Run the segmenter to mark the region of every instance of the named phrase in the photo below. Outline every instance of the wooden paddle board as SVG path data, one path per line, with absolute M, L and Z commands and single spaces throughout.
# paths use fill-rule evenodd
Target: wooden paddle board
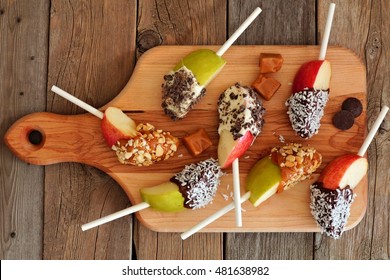
M 168 180 L 173 174 L 180 171 L 185 165 L 212 157 L 217 158 L 218 127 L 217 101 L 220 94 L 227 88 L 237 82 L 250 86 L 259 74 L 259 53 L 280 53 L 284 59 L 284 63 L 280 71 L 269 75 L 281 82 L 282 86 L 270 101 L 262 101 L 266 111 L 264 129 L 253 145 L 240 160 L 241 188 L 244 195 L 245 179 L 251 167 L 274 146 L 283 145 L 280 141 L 297 142 L 315 147 L 323 155 L 323 163 L 317 172 L 319 173 L 330 160 L 346 153 L 356 153 L 363 141 L 367 131 L 366 116 L 367 109 L 366 78 L 365 67 L 354 53 L 342 47 L 328 47 L 327 58 L 332 64 L 332 76 L 330 86 L 330 96 L 318 134 L 306 141 L 296 136 L 290 125 L 286 112 L 285 101 L 290 96 L 293 79 L 301 64 L 318 58 L 319 46 L 232 46 L 223 56 L 228 62 L 221 72 L 208 86 L 206 95 L 183 120 L 173 121 L 163 113 L 161 106 L 161 86 L 164 74 L 171 70 L 180 59 L 190 52 L 200 48 L 209 48 L 217 51 L 218 46 L 160 46 L 147 51 L 139 60 L 132 76 L 125 88 L 110 102 L 103 107 L 117 106 L 138 122 L 148 122 L 181 138 L 201 128 L 205 128 L 214 145 L 197 157 L 191 156 L 184 145 L 180 146 L 175 156 L 148 167 L 142 167 L 123 165 L 119 163 L 114 152 L 104 142 L 100 128 L 100 119 L 88 113 L 80 115 L 58 115 L 46 112 L 30 114 L 17 121 L 8 131 L 5 137 L 5 141 L 10 149 L 21 159 L 32 164 L 45 165 L 63 162 L 80 162 L 99 168 L 116 180 L 126 192 L 132 204 L 141 202 L 139 188 L 150 187 Z M 301 183 L 289 190 L 275 195 L 256 208 L 248 202 L 243 203 L 243 228 L 235 227 L 234 210 L 202 230 L 208 232 L 311 232 L 320 231 L 310 213 L 309 204 L 309 185 L 318 177 L 317 173 L 312 179 Z M 187 210 L 177 213 L 164 213 L 149 209 L 140 211 L 136 216 L 143 224 L 153 230 L 163 232 L 183 232 L 232 201 L 232 171 L 228 168 L 213 203 L 205 208 L 198 210 Z M 356 119 L 352 128 L 346 131 L 340 131 L 332 125 L 332 116 L 341 109 L 342 102 L 349 97 L 355 97 L 361 100 L 363 105 L 363 113 Z M 367 205 L 367 177 L 365 177 L 355 189 L 357 196 L 351 208 L 348 228 L 355 226 L 363 218 Z M 33 129 L 39 131 L 43 136 L 42 142 L 37 145 L 31 144 L 28 136 Z M 100 218 L 100 212 L 94 218 Z

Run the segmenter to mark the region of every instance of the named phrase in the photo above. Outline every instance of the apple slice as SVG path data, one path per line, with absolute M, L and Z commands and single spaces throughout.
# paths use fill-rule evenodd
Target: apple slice
M 175 183 L 171 182 L 166 182 L 159 185 L 152 187 L 144 188 L 140 189 L 142 200 L 147 203 L 155 210 L 166 212 L 175 212 L 184 210 L 184 196 L 180 193 L 179 188 Z
M 368 167 L 368 163 L 366 158 L 353 154 L 348 154 L 339 157 L 331 161 L 324 169 L 319 177 L 318 182 L 322 182 L 324 187 L 331 190 L 334 190 L 338 188 L 343 189 L 348 186 L 353 190 L 365 175 L 366 175 Z
M 136 123 L 132 119 L 122 112 L 119 108 L 113 107 L 109 107 L 105 110 L 101 125 L 103 136 L 110 147 L 116 144 L 118 140 L 128 139 L 132 138 L 138 135 L 136 128 Z
M 243 136 L 236 140 L 233 139 L 233 134 L 226 130 L 223 130 L 220 135 L 218 147 L 218 160 L 220 165 L 222 169 L 229 167 L 235 159 L 240 158 L 252 144 L 255 138 L 249 130 Z
M 328 90 L 330 82 L 331 74 L 331 65 L 329 61 L 325 60 L 314 60 L 306 63 L 301 66 L 296 75 L 293 83 L 292 92 L 295 93 L 302 91 L 306 88 L 313 88 L 317 90 Z
M 278 165 L 274 164 L 270 158 L 266 156 L 256 163 L 254 167 L 250 171 L 247 178 L 246 185 L 246 190 L 252 192 L 249 199 L 252 204 L 256 207 L 277 192 L 279 184 L 282 180 L 281 171 Z
M 191 70 L 200 85 L 205 86 L 214 79 L 213 78 L 222 70 L 226 63 L 226 62 L 223 58 L 217 55 L 214 51 L 207 49 L 201 49 L 193 52 L 184 57 L 173 69 L 175 71 L 179 70 L 180 68 L 184 66 L 190 70 Z

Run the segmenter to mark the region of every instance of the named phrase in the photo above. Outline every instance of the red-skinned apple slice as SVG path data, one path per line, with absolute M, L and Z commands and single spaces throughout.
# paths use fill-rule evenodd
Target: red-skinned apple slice
M 328 90 L 331 76 L 331 66 L 329 61 L 325 60 L 314 60 L 306 63 L 301 66 L 296 75 L 293 83 L 292 92 L 295 93 L 299 92 L 307 88 L 312 88 L 320 90 Z
M 105 110 L 101 125 L 103 136 L 107 143 L 110 147 L 115 144 L 120 140 L 125 139 L 129 139 L 134 137 L 138 135 L 136 128 L 136 123 L 132 119 L 122 112 L 119 108 L 113 107 L 109 107 Z
M 247 131 L 243 136 L 236 140 L 234 140 L 232 135 L 228 130 L 223 130 L 221 134 L 219 139 L 218 150 L 218 158 L 221 168 L 226 168 L 230 166 L 234 160 L 241 157 L 252 144 L 254 140 L 254 137 L 250 131 Z
M 365 175 L 367 173 L 368 165 L 367 159 L 358 155 L 354 154 L 348 154 L 339 157 L 335 159 L 328 163 L 328 164 L 321 173 L 318 181 L 323 183 L 324 188 L 334 190 L 338 188 L 343 189 L 348 185 L 353 190 Z

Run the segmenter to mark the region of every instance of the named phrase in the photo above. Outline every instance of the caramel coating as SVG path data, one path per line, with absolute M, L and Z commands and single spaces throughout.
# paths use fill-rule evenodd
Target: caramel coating
M 123 164 L 127 164 L 141 166 L 148 166 L 158 161 L 165 160 L 174 155 L 179 144 L 179 140 L 168 132 L 160 130 L 156 130 L 154 126 L 148 123 L 146 124 L 139 124 L 137 127 L 138 136 L 130 139 L 126 139 L 118 141 L 117 144 L 112 146 L 112 148 L 116 153 L 119 161 Z
M 281 171 L 282 179 L 277 192 L 281 192 L 290 188 L 297 183 L 306 179 L 310 178 L 311 174 L 319 167 L 322 161 L 322 156 L 314 148 L 295 143 L 291 143 L 281 147 L 276 147 L 271 150 L 271 154 L 270 156 L 273 162 L 279 166 Z

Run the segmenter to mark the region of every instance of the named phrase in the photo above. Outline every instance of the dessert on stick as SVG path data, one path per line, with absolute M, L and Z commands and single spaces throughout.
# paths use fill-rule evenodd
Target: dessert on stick
M 197 209 L 202 208 L 211 203 L 215 195 L 220 182 L 220 177 L 222 176 L 222 172 L 216 160 L 212 158 L 203 161 L 185 166 L 182 171 L 174 175 L 169 181 L 153 187 L 141 188 L 140 191 L 143 202 L 125 209 L 101 218 L 83 225 L 82 230 L 84 231 L 103 224 L 144 209 L 150 207 L 156 211 L 171 212 L 177 212 L 186 209 Z
M 327 164 L 317 181 L 310 186 L 311 193 L 310 202 L 310 206 L 311 212 L 318 225 L 321 229 L 321 232 L 332 238 L 336 239 L 340 238 L 345 229 L 350 213 L 350 208 L 354 200 L 354 195 L 353 190 L 367 173 L 368 165 L 367 159 L 364 156 L 368 147 L 389 109 L 387 106 L 384 106 L 365 140 L 357 154 L 347 154 L 336 158 Z
M 325 60 L 326 52 L 330 34 L 331 27 L 333 19 L 335 4 L 331 2 L 329 9 L 328 15 L 319 55 L 318 60 L 310 61 L 302 65 L 295 76 L 292 88 L 292 94 L 286 102 L 285 104 L 288 108 L 287 113 L 293 129 L 301 137 L 307 139 L 318 133 L 321 119 L 324 113 L 324 109 L 328 100 L 330 79 L 331 77 L 331 66 L 329 61 Z
M 181 119 L 185 117 L 195 104 L 197 104 L 206 92 L 206 87 L 221 70 L 227 62 L 221 57 L 234 42 L 245 30 L 262 11 L 258 6 L 252 13 L 231 36 L 217 52 L 207 49 L 201 49 L 193 52 L 184 57 L 169 73 L 164 76 L 164 82 L 162 85 L 162 107 L 165 113 L 174 120 Z
M 263 117 L 265 110 L 259 97 L 251 88 L 243 86 L 238 83 L 230 87 L 221 94 L 218 101 L 219 123 L 218 132 L 219 136 L 218 153 L 218 160 L 222 170 L 233 165 L 233 176 L 234 196 L 236 203 L 236 226 L 242 226 L 241 211 L 241 204 L 239 200 L 240 195 L 239 166 L 238 160 L 253 143 L 256 138 L 260 133 L 264 122 Z
M 238 201 L 242 203 L 248 200 L 256 207 L 274 194 L 288 189 L 300 182 L 308 178 L 315 172 L 322 162 L 322 155 L 312 147 L 294 143 L 290 143 L 282 147 L 274 147 L 269 154 L 258 161 L 248 174 L 246 185 L 246 192 Z M 235 201 L 226 206 L 187 231 L 181 234 L 182 239 L 185 239 L 197 232 L 228 212 L 235 208 Z
M 175 154 L 180 141 L 168 132 L 157 129 L 152 125 L 148 123 L 145 124 L 141 123 L 137 125 L 135 122 L 118 108 L 114 107 L 108 107 L 104 113 L 55 86 L 50 89 L 57 94 L 86 110 L 102 120 L 101 123 L 102 134 L 107 143 L 116 153 L 118 160 L 123 164 L 127 164 L 141 166 L 147 166 L 159 161 L 167 159 Z

